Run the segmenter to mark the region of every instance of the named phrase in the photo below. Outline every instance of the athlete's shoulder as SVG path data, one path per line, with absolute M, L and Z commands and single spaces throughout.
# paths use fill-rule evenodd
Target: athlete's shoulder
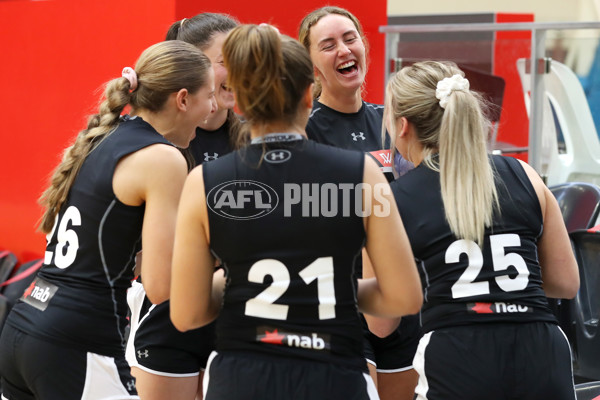
M 423 165 L 420 165 L 410 170 L 390 183 L 392 191 L 397 198 L 402 197 L 406 197 L 414 200 L 416 193 L 423 193 L 429 191 L 436 190 L 437 185 L 433 184 L 439 181 L 439 177 L 438 173 Z M 423 183 L 428 182 L 426 185 Z
M 131 131 L 143 133 L 151 133 L 163 137 L 156 130 L 153 126 L 141 118 L 141 117 L 125 115 L 120 117 L 120 121 L 117 127 L 116 131 Z
M 334 154 L 346 155 L 351 156 L 351 155 L 358 156 L 364 156 L 364 153 L 361 151 L 340 147 L 332 144 L 326 143 L 317 142 L 309 139 L 307 145 L 311 146 L 317 151 Z
M 322 120 L 332 116 L 332 109 L 324 105 L 317 100 L 313 100 L 313 107 L 309 116 L 308 124 L 314 123 Z
M 114 131 L 111 132 L 103 142 L 110 143 L 122 152 L 128 153 L 131 148 L 143 148 L 152 144 L 159 143 L 168 145 L 174 148 L 176 147 L 166 139 L 151 125 L 139 117 L 130 117 L 127 115 L 121 117 L 121 121 Z
M 313 153 L 324 162 L 330 162 L 335 165 L 341 165 L 348 169 L 352 166 L 358 167 L 362 170 L 364 168 L 365 160 L 365 153 L 357 150 L 342 148 L 337 146 L 324 143 L 320 143 L 310 140 L 306 143 L 313 148 Z
M 383 115 L 384 107 L 383 105 L 372 103 L 368 103 L 370 102 L 363 101 L 363 105 L 365 112 L 370 113 L 375 113 L 379 115 Z

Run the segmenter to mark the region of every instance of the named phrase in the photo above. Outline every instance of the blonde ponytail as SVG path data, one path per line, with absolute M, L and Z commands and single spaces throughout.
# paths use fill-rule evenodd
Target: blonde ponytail
M 487 135 L 486 124 L 478 100 L 472 92 L 455 91 L 450 97 L 443 116 L 439 136 L 439 158 L 441 190 L 446 218 L 452 231 L 457 237 L 474 241 L 481 247 L 483 243 L 485 227 L 491 225 L 494 209 L 499 207 L 493 171 L 487 152 Z
M 419 141 L 423 148 L 423 162 L 427 167 L 440 172 L 441 193 L 444 206 L 446 219 L 456 237 L 473 241 L 482 246 L 486 226 L 490 226 L 494 212 L 499 210 L 494 171 L 488 155 L 486 142 L 489 123 L 482 111 L 483 100 L 478 94 L 462 86 L 450 90 L 442 96 L 436 92 L 439 83 L 446 78 L 463 77 L 464 73 L 453 63 L 445 62 L 426 61 L 416 63 L 401 70 L 390 79 L 387 86 L 385 117 L 394 120 L 403 116 L 414 125 Z

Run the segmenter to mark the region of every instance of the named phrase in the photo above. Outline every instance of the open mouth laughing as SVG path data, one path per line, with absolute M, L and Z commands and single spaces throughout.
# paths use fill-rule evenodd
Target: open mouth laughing
M 347 75 L 352 73 L 358 70 L 358 68 L 355 60 L 351 60 L 346 62 L 345 62 L 338 66 L 337 69 L 338 72 L 344 75 Z

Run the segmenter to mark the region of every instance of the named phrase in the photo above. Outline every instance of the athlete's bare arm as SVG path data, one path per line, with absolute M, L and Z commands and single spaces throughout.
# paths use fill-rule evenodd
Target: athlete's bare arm
M 147 296 L 155 304 L 161 303 L 169 298 L 172 253 L 175 229 L 175 221 L 180 195 L 187 172 L 185 160 L 179 151 L 174 147 L 163 144 L 154 144 L 129 155 L 119 162 L 113 178 L 113 188 L 118 199 L 127 205 L 139 205 L 145 202 L 145 210 L 142 233 L 142 243 L 143 253 L 141 270 L 143 283 Z
M 366 250 L 370 258 L 376 279 L 367 279 L 360 282 L 358 296 L 359 306 L 364 313 L 371 314 L 382 317 L 393 318 L 404 315 L 417 313 L 421 307 L 423 298 L 420 281 L 410 244 L 388 183 L 378 167 L 370 157 L 365 156 L 364 183 L 371 187 L 371 191 L 365 191 L 364 202 L 364 210 L 371 210 L 370 215 L 365 218 L 365 228 L 367 235 Z
M 215 259 L 209 249 L 209 231 L 208 216 L 201 165 L 192 171 L 186 180 L 183 191 L 177 221 L 173 259 L 173 272 L 172 276 L 170 310 L 172 322 L 179 331 L 186 331 L 208 324 L 216 318 L 220 309 L 224 284 L 223 270 L 214 273 Z
M 543 288 L 548 297 L 569 299 L 575 296 L 579 288 L 579 277 L 578 266 L 572 250 L 571 244 L 557 200 L 533 168 L 526 163 L 521 161 L 524 168 L 537 193 L 543 216 L 543 233 L 538 242 L 538 253 L 540 265 L 542 270 Z

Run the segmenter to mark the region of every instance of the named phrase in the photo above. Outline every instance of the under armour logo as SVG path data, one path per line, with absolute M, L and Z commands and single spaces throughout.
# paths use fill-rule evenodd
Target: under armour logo
M 137 350 L 138 358 L 143 358 L 141 357 L 147 358 L 149 355 L 147 348 L 146 351 L 145 349 L 143 353 L 141 350 Z
M 283 149 L 279 149 L 281 150 L 274 150 L 268 151 L 265 155 L 265 161 L 269 162 L 270 163 L 277 164 L 282 163 L 287 161 L 291 158 L 292 154 L 289 150 Z
M 282 160 L 285 158 L 286 154 L 282 152 L 271 152 L 269 156 L 271 160 Z
M 213 156 L 210 156 L 207 151 L 206 153 L 205 151 L 204 156 L 204 161 L 209 161 L 217 159 L 219 155 L 215 152 Z
M 130 380 L 126 382 L 128 392 L 132 392 L 136 390 L 135 382 L 134 380 Z
M 354 141 L 358 141 L 359 138 L 363 140 L 363 141 L 366 140 L 366 139 L 363 132 L 359 132 L 358 134 L 354 133 L 351 133 L 351 135 Z

